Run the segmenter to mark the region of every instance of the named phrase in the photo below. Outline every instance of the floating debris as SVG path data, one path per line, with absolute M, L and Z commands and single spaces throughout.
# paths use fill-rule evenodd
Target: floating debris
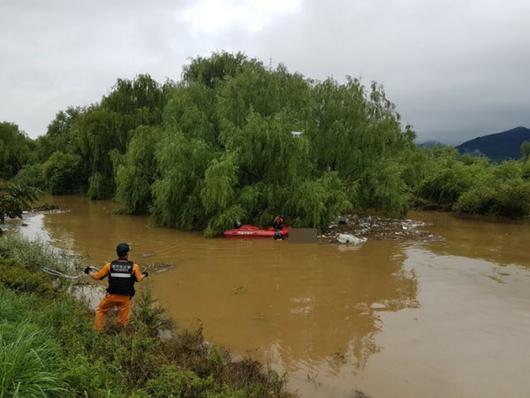
M 246 292 L 246 288 L 243 286 L 238 286 L 238 287 L 234 289 L 233 294 L 236 295 L 240 295 Z
M 371 239 L 378 240 L 411 240 L 434 241 L 441 240 L 441 237 L 437 236 L 422 229 L 422 228 L 430 225 L 422 221 L 407 219 L 396 219 L 374 216 L 360 217 L 353 215 L 345 215 L 338 218 L 337 222 L 330 224 L 327 231 L 317 237 L 321 240 L 333 243 L 360 245 Z
M 336 238 L 339 243 L 343 244 L 347 244 L 360 245 L 367 242 L 367 238 L 363 237 L 364 238 L 359 238 L 353 235 L 349 234 L 341 234 L 339 233 Z
M 31 208 L 31 211 L 35 212 L 50 211 L 55 210 L 59 210 L 59 208 L 57 205 L 48 203 L 44 203 L 39 205 Z
M 147 264 L 141 267 L 150 272 L 152 272 L 159 273 L 167 271 L 171 269 L 173 269 L 177 266 L 175 264 L 165 263 L 150 263 L 152 264 Z

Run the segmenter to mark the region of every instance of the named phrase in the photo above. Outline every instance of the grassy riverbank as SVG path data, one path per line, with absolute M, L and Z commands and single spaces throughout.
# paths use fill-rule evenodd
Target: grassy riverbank
M 67 261 L 65 257 L 41 244 L 26 241 L 16 236 L 11 235 L 0 238 L 0 345 L 0 397 L 182 397 L 226 398 L 231 397 L 292 397 L 285 390 L 285 379 L 274 372 L 266 369 L 259 363 L 249 359 L 235 361 L 225 349 L 205 343 L 201 330 L 178 330 L 171 326 L 163 311 L 147 293 L 136 298 L 132 323 L 124 330 L 111 327 L 101 335 L 92 330 L 93 315 L 84 304 L 74 299 L 68 292 L 68 281 L 50 276 L 40 270 L 44 267 L 53 267 L 66 273 Z M 171 338 L 160 339 L 159 332 L 161 328 L 171 328 Z

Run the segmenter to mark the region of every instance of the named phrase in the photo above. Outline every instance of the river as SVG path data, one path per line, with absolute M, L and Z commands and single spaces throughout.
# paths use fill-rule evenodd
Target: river
M 269 239 L 205 239 L 200 234 L 153 227 L 148 217 L 113 215 L 114 203 L 89 201 L 80 197 L 46 198 L 68 212 L 28 215 L 21 231 L 30 238 L 39 235 L 57 246 L 73 250 L 86 256 L 91 264 L 98 265 L 113 258 L 115 245 L 123 240 L 132 243 L 131 258 L 140 264 L 171 263 L 176 267 L 154 274 L 145 282 L 180 327 L 202 324 L 206 338 L 238 354 L 255 358 L 288 375 L 290 389 L 299 392 L 302 397 L 355 397 L 356 389 L 373 398 L 426 397 L 530 397 L 530 275 L 530 222 L 501 223 L 483 220 L 458 218 L 446 213 L 411 213 L 408 217 L 430 223 L 425 229 L 444 238 L 435 242 L 414 242 L 373 240 L 359 247 L 345 247 L 328 244 L 297 244 Z

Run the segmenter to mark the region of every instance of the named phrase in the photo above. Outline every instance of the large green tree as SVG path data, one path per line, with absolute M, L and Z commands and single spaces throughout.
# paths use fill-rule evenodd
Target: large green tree
M 324 227 L 340 213 L 355 208 L 381 208 L 390 213 L 403 214 L 407 207 L 409 192 L 404 176 L 408 175 L 402 159 L 415 153 L 414 134 L 409 128 L 402 129 L 395 107 L 386 97 L 383 88 L 375 84 L 366 89 L 359 80 L 349 79 L 343 84 L 330 79 L 321 83 L 312 81 L 297 73 L 290 73 L 282 64 L 274 69 L 267 68 L 260 62 L 240 54 L 217 53 L 208 58 L 197 58 L 184 68 L 182 81 L 167 88 L 160 129 L 139 130 L 138 136 L 132 138 L 124 156 L 115 155 L 117 190 L 116 198 L 132 213 L 144 212 L 151 208 L 159 223 L 177 228 L 206 229 L 207 234 L 214 235 L 231 225 L 236 219 L 263 224 L 269 224 L 275 213 L 285 213 L 295 225 Z M 141 161 L 144 165 L 141 172 L 137 166 Z
M 52 194 L 63 194 L 76 192 L 82 185 L 82 170 L 79 156 L 73 154 L 56 151 L 50 157 L 43 165 L 43 173 L 46 184 L 47 187 Z
M 0 122 L 0 178 L 7 179 L 14 177 L 23 166 L 31 160 L 31 140 L 21 131 L 19 129 L 17 125 L 9 122 Z
M 42 162 L 46 161 L 55 151 L 70 152 L 76 152 L 78 148 L 75 135 L 73 133 L 72 128 L 78 117 L 83 112 L 83 108 L 68 107 L 66 110 L 58 112 L 52 122 L 48 125 L 46 134 L 41 136 L 36 139 L 36 147 L 38 160 Z

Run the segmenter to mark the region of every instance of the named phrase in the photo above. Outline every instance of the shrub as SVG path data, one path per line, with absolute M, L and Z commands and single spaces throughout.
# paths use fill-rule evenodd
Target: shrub
M 44 275 L 29 271 L 29 270 L 21 267 L 13 260 L 0 260 L 0 282 L 10 289 L 20 292 L 30 292 L 47 295 L 54 293 L 55 289 L 48 277 Z
M 173 321 L 169 318 L 162 307 L 154 299 L 149 289 L 144 289 L 136 299 L 134 315 L 135 321 L 136 321 L 142 324 L 147 328 L 148 334 L 152 337 L 158 336 L 160 330 L 169 329 L 174 327 Z
M 51 155 L 49 159 L 43 164 L 43 172 L 47 187 L 52 194 L 64 194 L 74 192 L 78 190 L 81 183 L 80 175 L 81 176 L 80 160 L 79 156 L 69 153 L 65 153 L 58 151 Z
M 526 182 L 521 179 L 512 179 L 502 183 L 496 190 L 488 186 L 478 185 L 472 189 L 462 194 L 454 206 L 454 210 L 461 213 L 478 214 L 489 214 L 502 216 L 512 218 L 521 218 L 530 215 L 530 183 Z
M 161 370 L 159 376 L 148 381 L 145 388 L 143 390 L 147 393 L 149 397 L 156 398 L 197 398 L 206 397 L 206 393 L 214 389 L 214 382 L 212 378 L 201 378 L 191 371 L 187 370 L 180 370 L 171 365 L 165 365 Z
M 520 179 L 513 179 L 507 181 L 501 185 L 497 191 L 496 198 L 496 202 L 493 208 L 494 213 L 499 215 L 512 218 L 520 218 L 530 216 L 530 182 L 525 182 Z
M 493 207 L 496 201 L 496 192 L 491 188 L 487 186 L 478 186 L 460 195 L 452 210 L 454 210 L 460 213 L 477 214 L 486 214 L 491 213 Z
M 14 182 L 22 186 L 28 186 L 36 188 L 42 190 L 46 190 L 46 183 L 44 177 L 44 173 L 42 164 L 33 164 L 31 165 L 25 165 L 17 174 L 14 179 Z
M 445 168 L 439 170 L 434 174 L 430 176 L 424 181 L 420 187 L 420 196 L 433 202 L 441 206 L 451 206 L 458 199 L 461 194 L 470 189 L 474 181 L 474 176 L 461 164 L 456 164 L 452 167 Z

